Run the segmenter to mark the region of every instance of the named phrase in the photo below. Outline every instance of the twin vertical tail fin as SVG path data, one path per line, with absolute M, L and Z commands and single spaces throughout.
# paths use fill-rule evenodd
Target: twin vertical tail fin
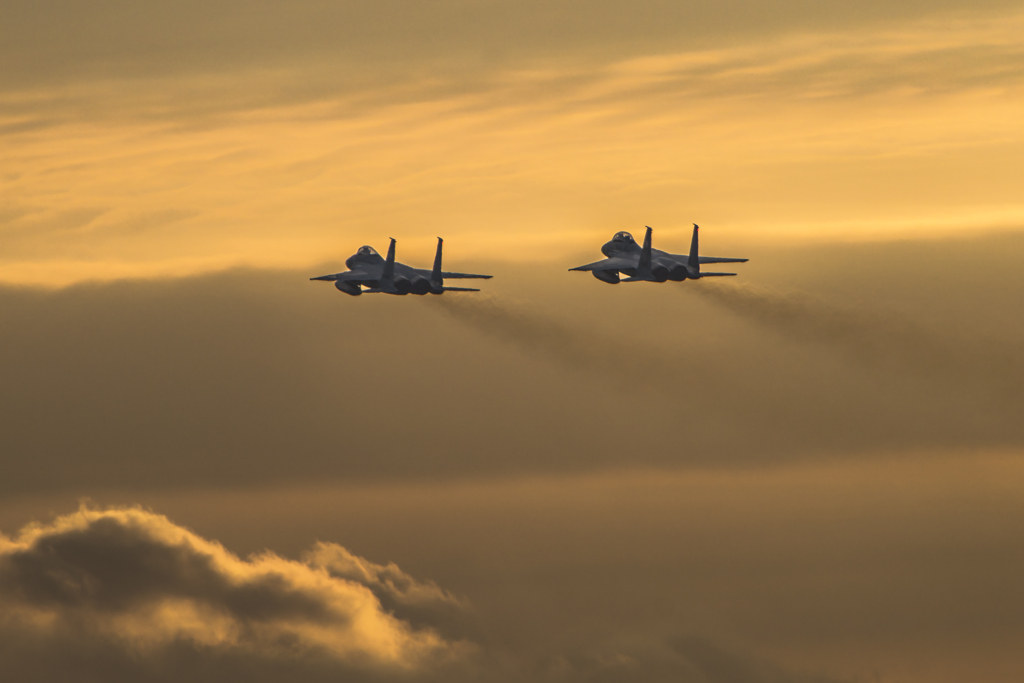
M 652 227 L 646 226 L 646 232 L 637 269 L 637 278 L 647 279 L 653 277 L 651 269 L 652 257 Z
M 391 238 L 389 247 L 384 267 L 382 273 L 382 282 L 394 283 L 395 260 L 396 242 L 395 238 Z
M 431 289 L 435 291 L 439 291 L 443 288 L 442 265 L 442 255 L 443 239 L 438 237 L 436 253 L 430 278 Z
M 652 270 L 652 234 L 653 230 L 650 226 L 646 226 L 646 232 L 641 252 L 634 275 L 628 278 L 618 281 L 625 282 L 650 281 L 655 280 Z
M 691 271 L 698 273 L 700 272 L 700 265 L 698 253 L 698 236 L 699 226 L 694 224 L 690 249 L 687 264 Z
M 438 237 L 437 247 L 430 279 L 430 291 L 435 294 L 441 294 L 447 291 L 460 291 L 477 292 L 481 290 L 475 288 L 455 287 L 444 286 L 444 278 L 442 268 L 443 239 Z M 452 275 L 458 277 L 475 277 L 488 278 L 491 276 L 482 276 L 453 273 Z

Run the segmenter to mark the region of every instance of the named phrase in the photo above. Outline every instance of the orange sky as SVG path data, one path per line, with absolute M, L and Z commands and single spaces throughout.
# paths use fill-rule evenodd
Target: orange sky
M 1024 678 L 1023 555 L 1024 341 L 1024 5 L 1018 0 L 683 0 L 294 0 L 6 1 L 0 4 L 0 680 L 432 682 L 1015 683 Z M 442 297 L 348 297 L 308 277 L 336 270 L 358 246 L 398 240 L 398 260 L 425 267 L 443 235 L 446 269 L 494 274 L 478 295 L 452 291 Z M 748 257 L 735 278 L 613 286 L 567 268 L 592 261 L 613 232 L 653 226 L 655 247 L 685 252 L 693 222 L 702 225 L 701 255 Z

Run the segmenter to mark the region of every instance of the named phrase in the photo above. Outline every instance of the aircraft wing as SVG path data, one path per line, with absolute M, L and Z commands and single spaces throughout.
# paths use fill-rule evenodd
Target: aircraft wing
M 488 275 L 474 274 L 451 272 L 442 272 L 441 275 L 443 279 L 489 279 L 494 276 Z
M 573 271 L 614 270 L 636 269 L 637 265 L 636 261 L 619 257 L 614 257 L 570 269 L 568 270 Z
M 376 280 L 380 279 L 380 273 L 372 273 L 362 270 L 351 270 L 339 273 L 331 274 L 310 278 L 310 280 L 339 281 L 361 281 Z

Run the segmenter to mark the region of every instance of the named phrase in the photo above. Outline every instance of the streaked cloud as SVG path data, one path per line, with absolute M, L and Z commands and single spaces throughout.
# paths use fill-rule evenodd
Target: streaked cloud
M 334 250 L 395 235 L 405 255 L 439 233 L 464 255 L 524 259 L 512 246 L 527 242 L 544 246 L 549 259 L 612 230 L 647 223 L 663 229 L 695 222 L 752 234 L 856 235 L 1013 227 L 1024 221 L 1019 174 L 1011 172 L 1024 138 L 1019 115 L 1022 91 L 1021 14 L 959 14 L 758 35 L 718 46 L 695 45 L 620 54 L 615 58 L 503 64 L 467 75 L 443 70 L 396 80 L 338 81 L 330 64 L 283 64 L 255 69 L 240 64 L 222 73 L 127 80 L 79 79 L 66 87 L 20 86 L 5 93 L 4 223 L 0 226 L 1 278 L 9 282 L 60 285 L 83 280 L 139 276 L 177 276 L 240 265 L 294 267 L 317 261 Z

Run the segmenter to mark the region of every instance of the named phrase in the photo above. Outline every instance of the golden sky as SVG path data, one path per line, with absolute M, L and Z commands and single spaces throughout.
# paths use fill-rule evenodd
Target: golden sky
M 129 10 L 114 2 L 85 7 L 14 2 L 4 26 L 2 257 L 5 282 L 55 285 L 87 279 L 198 273 L 236 265 L 297 267 L 347 255 L 359 244 L 397 238 L 404 253 L 428 260 L 432 237 L 440 233 L 466 256 L 559 261 L 621 228 L 681 229 L 693 222 L 732 233 L 822 239 L 1018 228 L 1024 219 L 1021 178 L 1024 9 L 1010 4 L 850 8 L 836 3 L 730 3 L 672 7 L 670 3 L 560 5 L 543 11 L 518 3 L 302 3 L 279 5 L 156 3 Z
M 4 1 L 0 18 L 0 678 L 16 680 L 190 681 L 682 681 L 686 683 L 1014 683 L 1022 679 L 1023 593 L 1024 316 L 1024 3 L 950 0 L 842 3 L 806 0 L 671 2 L 211 0 Z M 428 266 L 438 234 L 446 239 L 446 269 L 495 274 L 477 295 L 349 298 L 308 277 L 338 270 L 357 246 L 398 240 L 398 260 Z M 612 232 L 655 227 L 655 247 L 685 252 L 692 222 L 702 225 L 702 254 L 750 258 L 734 280 L 610 286 L 567 268 L 595 260 Z

